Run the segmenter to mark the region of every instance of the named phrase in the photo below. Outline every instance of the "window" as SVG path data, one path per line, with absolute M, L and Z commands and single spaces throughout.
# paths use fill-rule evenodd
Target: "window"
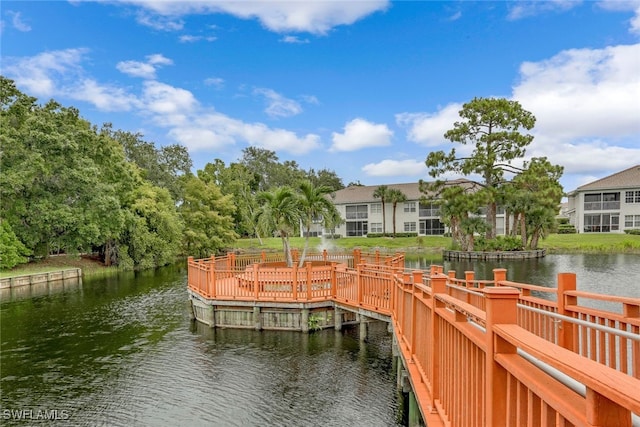
M 425 203 L 427 204 L 420 203 L 419 206 L 419 216 L 422 217 L 436 217 L 440 215 L 440 209 L 439 205 L 432 203 Z
M 404 212 L 416 212 L 416 209 L 415 202 L 405 202 L 404 205 Z
M 420 221 L 420 234 L 425 235 L 444 235 L 445 231 L 445 227 L 443 223 L 438 219 L 428 219 Z
M 415 232 L 416 230 L 416 222 L 404 222 L 404 232 Z
M 640 190 L 635 190 L 637 191 L 626 191 L 625 194 L 625 203 L 640 203 Z
M 584 203 L 584 210 L 614 210 L 620 208 L 620 192 L 610 192 L 608 193 L 597 193 L 585 194 Z
M 353 219 L 368 219 L 368 209 L 367 205 L 349 205 L 345 207 L 346 211 L 346 220 Z
M 600 210 L 601 208 L 601 194 L 599 193 L 597 194 L 585 194 L 584 199 L 584 210 Z M 585 219 L 586 221 L 586 217 L 585 215 Z
M 640 215 L 625 215 L 625 220 L 624 227 L 627 228 L 640 228 Z
M 619 230 L 619 214 L 585 214 L 584 217 L 584 232 L 606 232 L 615 231 Z
M 382 204 L 380 203 L 374 203 L 370 205 L 371 207 L 371 214 L 381 214 L 382 212 Z
M 614 193 L 603 193 L 603 204 L 602 208 L 603 210 L 607 210 L 620 209 L 620 195 L 619 191 Z
M 370 232 L 373 233 L 382 233 L 382 223 L 370 223 L 369 226 Z
M 348 221 L 346 224 L 346 236 L 363 236 L 367 234 L 367 227 L 368 225 L 366 221 Z

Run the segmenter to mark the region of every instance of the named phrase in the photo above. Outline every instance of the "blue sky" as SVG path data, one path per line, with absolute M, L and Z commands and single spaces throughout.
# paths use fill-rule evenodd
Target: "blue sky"
M 500 1 L 457 2 L 313 1 L 71 1 L 3 1 L 1 5 L 2 34 L 2 74 L 14 80 L 20 90 L 45 102 L 51 98 L 80 110 L 82 116 L 97 126 L 110 121 L 115 128 L 139 133 L 158 145 L 177 143 L 187 146 L 197 170 L 218 157 L 228 164 L 239 159 L 243 148 L 251 145 L 275 151 L 281 161 L 294 159 L 302 168 L 333 169 L 346 184 L 355 180 L 367 185 L 411 182 L 429 178 L 424 161 L 429 152 L 454 147 L 442 135 L 456 122 L 461 105 L 476 97 L 503 97 L 516 100 L 536 116 L 535 139 L 527 151 L 527 158 L 545 156 L 566 168 L 562 183 L 566 192 L 593 180 L 640 163 L 640 1 Z

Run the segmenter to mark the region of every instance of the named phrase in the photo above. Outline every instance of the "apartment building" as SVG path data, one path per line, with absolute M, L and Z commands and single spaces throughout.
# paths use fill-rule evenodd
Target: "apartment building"
M 568 194 L 568 208 L 566 213 L 571 224 L 575 226 L 578 233 L 622 233 L 626 229 L 640 229 L 640 164 L 605 177 L 579 187 Z

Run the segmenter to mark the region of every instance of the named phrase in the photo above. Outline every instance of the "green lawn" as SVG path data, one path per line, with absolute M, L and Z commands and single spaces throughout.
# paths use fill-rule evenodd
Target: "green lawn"
M 551 253 L 569 253 L 573 252 L 596 253 L 640 253 L 640 236 L 623 234 L 597 234 L 553 234 L 540 242 L 540 248 L 545 248 Z M 437 251 L 451 247 L 451 238 L 439 236 L 422 236 L 420 237 L 400 237 L 396 238 L 382 237 L 371 238 L 359 237 L 342 238 L 334 240 L 326 240 L 326 244 L 339 249 L 350 250 L 357 247 L 365 250 L 373 250 L 377 249 L 392 251 L 396 250 L 409 252 L 416 251 Z M 257 239 L 241 239 L 236 242 L 233 249 L 246 250 L 282 250 L 281 238 L 266 238 L 261 246 Z M 304 238 L 295 237 L 291 239 L 291 246 L 301 250 L 304 246 Z M 321 238 L 310 238 L 309 250 L 319 250 L 321 243 Z
M 541 248 L 547 248 L 548 252 L 563 253 L 573 252 L 592 253 L 640 253 L 640 235 L 617 234 L 582 233 L 584 234 L 553 234 L 539 244 Z
M 373 250 L 377 249 L 391 251 L 397 250 L 401 251 L 434 250 L 441 250 L 451 245 L 451 239 L 447 237 L 437 236 L 423 236 L 421 237 L 400 237 L 396 238 L 384 237 L 369 238 L 365 237 L 350 237 L 324 241 L 328 247 L 346 250 L 351 250 L 355 248 L 360 248 L 364 250 Z M 243 250 L 282 250 L 281 238 L 262 238 L 263 243 L 261 246 L 257 239 L 243 239 L 237 240 L 233 248 Z M 309 251 L 319 251 L 322 247 L 322 242 L 320 238 L 316 237 L 309 238 Z M 305 239 L 300 237 L 294 237 L 290 239 L 292 248 L 304 249 Z

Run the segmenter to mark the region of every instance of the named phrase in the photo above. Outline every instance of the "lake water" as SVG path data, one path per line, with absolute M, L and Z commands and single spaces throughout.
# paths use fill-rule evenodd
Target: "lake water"
M 293 332 L 212 329 L 190 322 L 187 308 L 186 271 L 181 267 L 170 267 L 151 272 L 130 273 L 107 278 L 85 279 L 83 283 L 56 288 L 46 288 L 40 293 L 3 293 L 0 308 L 0 380 L 1 398 L 0 425 L 34 425 L 37 417 L 58 416 L 56 425 L 155 426 L 317 426 L 392 426 L 398 424 L 399 402 L 392 365 L 391 340 L 384 324 L 374 329 L 367 344 L 359 342 L 356 330 L 335 331 L 327 330 L 309 335 Z M 640 255 L 549 255 L 542 259 L 523 262 L 476 263 L 444 262 L 445 270 L 475 270 L 478 279 L 491 278 L 492 268 L 507 267 L 509 280 L 554 287 L 557 272 L 577 272 L 578 289 L 640 298 Z M 408 260 L 412 268 L 427 268 L 431 263 L 442 264 L 442 258 L 422 258 Z M 28 422 L 12 419 L 20 412 L 30 418 Z

